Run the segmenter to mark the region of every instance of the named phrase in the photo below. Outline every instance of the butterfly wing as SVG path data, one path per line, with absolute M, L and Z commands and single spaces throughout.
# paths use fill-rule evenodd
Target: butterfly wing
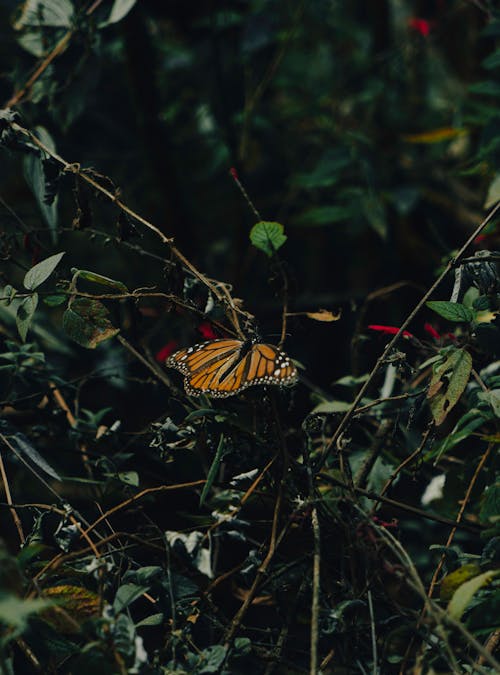
M 251 386 L 261 384 L 288 386 L 294 384 L 298 378 L 297 370 L 287 355 L 278 348 L 267 344 L 255 343 L 245 352 L 245 343 L 239 340 L 222 339 L 203 343 L 175 353 L 167 359 L 166 365 L 175 368 L 185 375 L 185 388 L 188 394 L 197 396 L 204 393 L 214 397 L 226 397 L 234 395 Z
M 201 343 L 191 347 L 177 351 L 166 360 L 166 366 L 179 370 L 185 377 L 185 387 L 189 394 L 197 396 L 204 392 L 209 393 L 212 383 L 217 380 L 220 375 L 233 365 L 238 358 L 243 345 L 243 341 L 232 339 L 218 339 Z

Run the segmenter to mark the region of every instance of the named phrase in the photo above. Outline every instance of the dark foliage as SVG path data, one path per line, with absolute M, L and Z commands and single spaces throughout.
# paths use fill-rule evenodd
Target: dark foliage
M 241 0 L 191 3 L 124 0 L 8 0 L 0 4 L 0 217 L 1 284 L 0 299 L 0 460 L 2 521 L 0 559 L 0 670 L 2 674 L 332 673 L 498 673 L 500 556 L 498 458 L 500 403 L 500 286 L 498 264 L 500 13 L 490 0 L 413 1 Z M 211 351 L 216 338 L 237 340 L 217 358 Z M 208 345 L 176 359 L 172 353 L 206 341 Z M 258 343 L 280 345 L 276 353 Z

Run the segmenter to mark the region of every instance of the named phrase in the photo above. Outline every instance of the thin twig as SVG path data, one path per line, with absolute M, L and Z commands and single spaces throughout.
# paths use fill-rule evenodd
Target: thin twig
M 311 640 L 310 663 L 310 675 L 317 675 L 318 669 L 319 620 L 320 576 L 320 530 L 317 507 L 313 505 L 311 513 L 311 520 L 313 532 L 313 540 L 314 544 L 313 559 L 312 592 L 311 619 Z
M 434 426 L 434 422 L 431 422 L 423 433 L 421 441 L 416 450 L 412 453 L 402 462 L 397 467 L 382 488 L 380 494 L 382 496 L 386 494 L 397 477 L 405 467 L 412 463 L 414 459 L 420 455 L 427 441 L 429 435 Z M 375 509 L 377 505 L 376 504 L 372 507 Z
M 92 523 L 85 531 L 82 536 L 95 529 L 100 523 L 111 515 L 124 508 L 136 502 L 149 494 L 160 492 L 172 491 L 189 487 L 196 487 L 204 485 L 206 481 L 203 479 L 195 481 L 171 485 L 164 485 L 156 487 L 144 489 L 138 493 L 109 509 Z
M 22 546 L 26 541 L 21 521 L 19 517 L 13 504 L 8 480 L 5 468 L 1 451 L 0 452 L 0 472 L 2 479 L 4 487 L 7 502 L 15 525 L 18 532 L 21 543 Z
M 66 48 L 75 32 L 75 29 L 70 28 L 63 36 L 50 52 L 40 63 L 32 75 L 28 79 L 21 89 L 17 90 L 6 103 L 4 107 L 9 108 L 16 106 L 31 89 L 35 83 L 47 69 L 50 65 Z M 91 16 L 94 11 L 102 4 L 103 0 L 96 0 L 86 11 L 86 16 Z
M 370 626 L 371 638 L 372 654 L 373 668 L 372 669 L 373 675 L 377 675 L 378 671 L 378 658 L 377 651 L 376 628 L 375 619 L 372 596 L 371 590 L 368 590 L 367 593 L 368 604 L 370 619 Z
M 30 141 L 63 166 L 64 170 L 76 175 L 106 197 L 121 210 L 158 236 L 163 243 L 168 246 L 171 252 L 182 264 L 187 270 L 210 290 L 220 303 L 226 305 L 225 298 L 216 285 L 194 266 L 175 245 L 173 237 L 168 237 L 156 226 L 129 207 L 114 194 L 91 176 L 88 170 L 81 169 L 80 165 L 76 163 L 70 163 L 42 142 L 34 133 L 15 122 L 9 122 L 12 129 L 30 139 Z M 231 306 L 230 316 L 232 320 L 232 313 L 240 311 L 233 302 Z M 235 329 L 238 330 L 238 326 L 234 325 Z
M 282 501 L 282 484 L 280 487 L 275 504 L 270 540 L 268 551 L 265 558 L 259 568 L 251 587 L 248 591 L 244 601 L 232 620 L 229 628 L 226 633 L 225 642 L 225 646 L 229 649 L 245 615 L 255 596 L 262 579 L 265 575 L 275 553 L 277 542 L 277 530 Z
M 168 376 L 158 367 L 158 368 L 150 362 L 142 355 L 122 336 L 118 333 L 117 338 L 124 348 L 126 349 L 148 369 L 159 380 L 171 391 L 175 388 Z
M 475 229 L 460 249 L 454 258 L 450 259 L 444 270 L 428 290 L 403 322 L 398 331 L 389 342 L 386 346 L 382 354 L 378 359 L 368 378 L 360 389 L 351 406 L 342 419 L 333 435 L 324 447 L 322 456 L 317 467 L 317 471 L 324 465 L 332 449 L 336 446 L 336 442 L 351 420 L 358 405 L 373 381 L 381 366 L 386 360 L 394 346 L 411 322 L 424 306 L 435 291 L 441 284 L 452 268 L 454 268 L 478 235 L 494 217 L 500 209 L 500 201 L 489 213 L 483 221 Z
M 472 477 L 462 501 L 460 509 L 456 519 L 456 524 L 460 523 L 471 496 L 472 491 L 475 485 L 480 473 L 484 466 L 495 444 L 494 443 L 490 443 L 481 458 Z M 428 592 L 428 597 L 431 598 L 440 573 L 446 558 L 445 554 L 443 553 L 433 575 Z M 449 549 L 457 530 L 457 525 L 455 525 L 451 531 L 444 548 Z
M 429 520 L 472 532 L 477 534 L 480 529 L 476 526 L 468 525 L 440 516 L 436 514 L 432 514 L 416 507 L 385 497 L 373 492 L 354 486 L 352 486 L 329 475 L 321 472 L 318 477 L 333 485 L 349 490 L 353 489 L 354 492 L 364 496 L 371 500 L 384 503 L 406 512 L 414 514 Z

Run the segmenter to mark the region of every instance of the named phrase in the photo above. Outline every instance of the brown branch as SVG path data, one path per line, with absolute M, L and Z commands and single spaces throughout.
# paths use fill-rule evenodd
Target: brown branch
M 7 503 L 12 516 L 13 520 L 18 532 L 20 540 L 23 546 L 26 541 L 21 521 L 19 517 L 13 504 L 8 480 L 4 464 L 2 455 L 0 450 L 0 472 L 4 486 Z
M 16 106 L 31 89 L 36 82 L 46 70 L 49 66 L 65 49 L 69 43 L 74 33 L 74 29 L 69 29 L 64 35 L 58 43 L 53 48 L 50 52 L 40 63 L 34 72 L 29 78 L 21 89 L 17 90 L 6 103 L 4 107 L 9 108 Z M 94 11 L 102 4 L 103 0 L 96 0 L 86 11 L 86 15 L 91 16 Z
M 27 137 L 35 145 L 55 160 L 67 171 L 76 175 L 106 197 L 121 210 L 140 223 L 159 237 L 163 244 L 167 245 L 172 253 L 188 271 L 209 289 L 221 304 L 225 305 L 228 311 L 228 315 L 236 331 L 240 334 L 239 324 L 233 318 L 234 313 L 242 313 L 233 302 L 227 304 L 227 288 L 225 293 L 221 293 L 214 282 L 208 278 L 193 265 L 174 244 L 174 237 L 168 237 L 156 226 L 129 207 L 114 194 L 89 175 L 89 172 L 81 168 L 79 164 L 69 162 L 43 143 L 35 134 L 15 122 L 8 122 L 14 131 Z
M 404 460 L 394 471 L 381 490 L 380 495 L 383 496 L 390 488 L 393 483 L 397 477 L 405 467 L 412 463 L 415 458 L 419 456 L 425 446 L 425 444 L 430 433 L 434 426 L 433 422 L 431 422 L 425 431 L 422 436 L 421 442 L 415 451 Z M 377 505 L 375 504 L 373 508 L 375 509 Z
M 494 443 L 490 443 L 481 458 L 468 486 L 456 520 L 456 524 L 451 531 L 444 548 L 448 549 L 454 538 L 458 525 L 461 521 L 465 510 L 468 504 L 472 492 L 480 473 L 484 466 L 495 444 Z M 437 580 L 446 558 L 444 552 L 434 572 L 430 585 L 428 593 L 428 597 L 431 598 L 435 587 L 437 583 Z
M 451 270 L 458 263 L 474 240 L 494 217 L 500 209 L 500 201 L 475 229 L 460 249 L 454 258 L 450 259 L 444 270 L 428 290 L 403 322 L 398 331 L 389 342 L 381 355 L 378 359 L 368 378 L 359 391 L 350 408 L 344 416 L 330 440 L 326 444 L 323 450 L 323 454 L 316 469 L 318 470 L 324 465 L 332 448 L 335 447 L 337 441 L 351 420 L 355 412 L 357 407 L 374 379 L 380 368 L 403 333 L 407 328 L 411 322 L 420 311 Z
M 164 485 L 151 488 L 147 488 L 136 494 L 130 498 L 109 509 L 92 523 L 80 536 L 84 536 L 94 529 L 100 523 L 111 515 L 137 501 L 141 499 L 146 495 L 155 493 L 200 486 L 205 484 L 205 479 L 173 485 Z
M 317 476 L 327 482 L 338 487 L 348 490 L 354 490 L 354 492 L 364 496 L 371 500 L 384 503 L 398 509 L 424 518 L 430 520 L 478 534 L 481 529 L 476 526 L 468 525 L 434 514 L 429 513 L 421 509 L 380 495 L 376 493 L 354 486 L 349 485 L 327 474 L 322 472 Z

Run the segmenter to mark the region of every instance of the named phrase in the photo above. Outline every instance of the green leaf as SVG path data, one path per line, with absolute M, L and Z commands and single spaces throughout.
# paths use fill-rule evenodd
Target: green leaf
M 6 306 L 9 306 L 17 293 L 17 290 L 11 286 L 12 285 L 6 284 L 3 290 L 3 295 L 0 299 L 6 302 Z
M 240 637 L 235 639 L 233 644 L 232 655 L 242 656 L 250 654 L 252 646 L 252 643 L 250 639 L 246 637 Z
M 451 433 L 449 434 L 426 454 L 424 458 L 426 461 L 436 456 L 435 463 L 437 463 L 442 455 L 453 448 L 472 435 L 475 430 L 485 424 L 485 416 L 477 409 L 473 409 L 465 414 L 459 421 Z
M 28 0 L 24 3 L 22 13 L 20 17 L 14 25 L 15 30 L 19 30 L 27 26 L 32 26 L 36 27 L 40 26 L 63 27 L 70 28 L 74 12 L 74 8 L 70 0 Z
M 484 209 L 489 209 L 496 205 L 496 204 L 500 199 L 500 173 L 497 173 L 493 180 L 489 186 L 488 193 L 485 202 Z
M 202 506 L 217 474 L 220 464 L 227 451 L 223 435 L 221 434 L 215 456 L 208 472 L 207 479 L 202 491 L 200 498 L 200 506 Z
M 133 656 L 135 652 L 135 626 L 131 618 L 126 614 L 120 614 L 116 619 L 113 634 L 113 641 L 116 651 L 127 660 Z
M 473 310 L 480 312 L 490 310 L 491 306 L 491 300 L 490 296 L 486 295 L 482 295 L 475 298 L 472 303 Z
M 138 0 L 115 0 L 111 9 L 110 13 L 108 17 L 105 21 L 100 24 L 100 27 L 104 27 L 108 25 L 116 23 L 122 20 L 130 11 L 134 6 Z
M 135 471 L 128 471 L 126 472 L 119 472 L 118 477 L 120 481 L 128 485 L 136 487 L 139 485 L 139 474 Z
M 500 570 L 490 570 L 467 581 L 458 587 L 448 605 L 447 610 L 450 616 L 456 620 L 460 620 L 476 592 L 500 573 Z
M 13 595 L 3 595 L 0 599 L 0 622 L 15 629 L 20 632 L 26 627 L 27 620 L 31 614 L 38 613 L 48 607 L 53 603 L 44 599 L 37 598 L 33 599 L 21 599 Z
M 143 627 L 160 625 L 164 619 L 164 613 L 158 613 L 149 616 L 143 619 L 136 624 L 136 628 Z
M 387 220 L 386 211 L 383 202 L 374 195 L 368 195 L 364 197 L 362 204 L 363 213 L 373 229 L 380 237 L 384 241 L 387 237 Z
M 61 306 L 67 299 L 67 295 L 58 295 L 54 294 L 54 295 L 47 296 L 43 298 L 43 303 L 50 307 Z
M 468 87 L 469 91 L 473 93 L 495 97 L 500 95 L 500 84 L 495 81 L 484 81 L 482 82 L 476 83 Z
M 312 411 L 314 413 L 340 413 L 347 412 L 352 406 L 352 404 L 347 402 L 341 401 L 323 401 L 314 407 Z
M 140 586 L 136 584 L 127 583 L 120 586 L 117 590 L 113 604 L 114 612 L 117 614 L 145 593 L 149 588 L 149 586 Z
M 62 258 L 65 254 L 65 252 L 61 252 L 49 257 L 32 267 L 25 275 L 23 284 L 26 289 L 33 290 L 39 286 L 50 276 L 57 266 Z
M 85 348 L 94 349 L 97 345 L 119 333 L 119 329 L 114 327 L 109 320 L 109 312 L 105 306 L 99 301 L 88 298 L 77 298 L 72 301 L 70 305 L 63 315 L 63 327 L 68 336 L 76 342 Z
M 487 57 L 487 58 L 482 61 L 482 66 L 490 70 L 495 68 L 500 67 L 500 49 L 498 49 Z
M 284 244 L 288 237 L 284 233 L 284 228 L 282 224 L 276 222 L 260 221 L 253 226 L 250 232 L 250 239 L 253 245 L 270 257 Z
M 20 35 L 17 40 L 18 44 L 29 53 L 38 58 L 43 57 L 47 50 L 47 46 L 45 42 L 45 37 L 39 29 L 37 30 L 27 30 Z
M 447 358 L 442 362 L 435 366 L 427 395 L 434 420 L 437 426 L 441 424 L 459 400 L 468 382 L 472 367 L 472 359 L 469 353 L 464 349 L 454 349 L 448 353 Z
M 87 281 L 95 283 L 104 286 L 110 287 L 118 290 L 124 293 L 128 293 L 128 288 L 121 281 L 117 281 L 107 277 L 91 271 L 85 270 L 74 270 L 74 274 L 78 274 L 78 277 Z
M 38 293 L 33 293 L 32 295 L 23 299 L 17 309 L 16 318 L 16 323 L 19 334 L 23 342 L 25 342 L 38 302 Z
M 447 301 L 429 301 L 425 304 L 431 309 L 444 318 L 451 321 L 458 322 L 470 322 L 474 320 L 474 313 L 469 309 L 460 303 L 455 303 Z
M 351 206 L 320 206 L 307 209 L 293 220 L 293 224 L 303 226 L 328 226 L 338 222 L 349 222 L 353 217 L 354 211 Z
M 25 156 L 23 165 L 25 178 L 36 199 L 39 208 L 44 219 L 50 230 L 53 243 L 57 238 L 57 208 L 58 200 L 57 195 L 49 205 L 45 200 L 47 190 L 46 181 L 46 177 L 43 165 L 46 153 L 42 152 L 35 152 Z M 55 146 L 52 138 L 45 128 L 38 126 L 35 130 L 37 136 L 49 149 L 54 150 Z
M 495 483 L 495 484 L 487 486 L 482 497 L 482 503 L 480 511 L 479 518 L 482 523 L 490 525 L 500 519 L 500 483 Z
M 17 432 L 10 437 L 11 443 L 16 446 L 17 450 L 22 454 L 26 455 L 32 463 L 43 471 L 48 475 L 56 480 L 60 481 L 61 477 L 51 465 L 38 452 L 31 444 L 26 436 L 21 433 Z
M 496 417 L 500 417 L 500 389 L 496 389 L 488 391 L 479 393 L 478 398 L 487 402 L 491 407 Z
M 222 645 L 213 645 L 203 650 L 199 656 L 200 662 L 196 671 L 200 675 L 207 675 L 220 672 L 220 668 L 225 658 L 228 649 Z
M 467 563 L 447 574 L 442 580 L 440 586 L 440 600 L 443 602 L 449 602 L 452 598 L 456 590 L 467 581 L 478 576 L 481 571 L 480 565 L 476 562 L 471 563 Z M 435 551 L 438 547 L 432 547 Z

